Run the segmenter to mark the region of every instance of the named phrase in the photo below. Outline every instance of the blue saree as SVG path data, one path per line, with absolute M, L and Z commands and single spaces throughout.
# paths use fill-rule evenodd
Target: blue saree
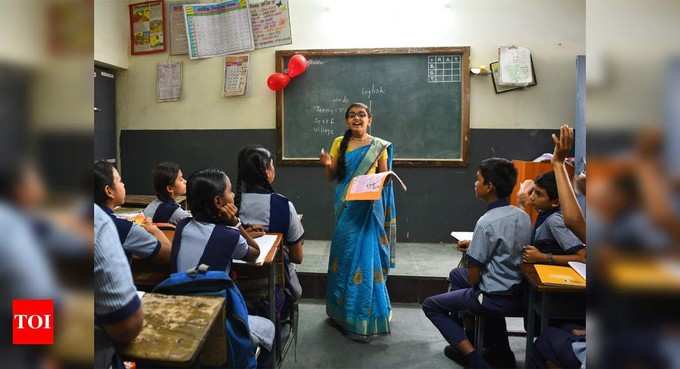
M 381 199 L 373 201 L 344 201 L 348 185 L 354 176 L 366 174 L 379 157 L 383 150 L 388 149 L 388 167 L 391 171 L 393 155 L 391 143 L 374 137 L 371 144 L 345 153 L 346 177 L 336 186 L 335 204 L 336 225 L 330 251 L 326 296 L 326 314 L 349 333 L 366 337 L 390 333 L 391 306 L 386 285 L 386 280 L 389 268 L 394 266 L 394 249 L 396 242 L 396 214 L 393 189 L 391 181 L 386 182 Z

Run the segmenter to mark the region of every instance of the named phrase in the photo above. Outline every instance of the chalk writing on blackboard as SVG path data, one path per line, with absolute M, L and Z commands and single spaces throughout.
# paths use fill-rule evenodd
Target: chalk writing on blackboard
M 460 82 L 461 65 L 460 56 L 454 55 L 438 55 L 434 56 L 428 56 L 428 83 L 447 83 Z

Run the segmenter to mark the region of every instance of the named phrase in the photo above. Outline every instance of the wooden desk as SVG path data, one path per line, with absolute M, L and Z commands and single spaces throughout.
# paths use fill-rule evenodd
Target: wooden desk
M 139 207 L 143 208 L 156 199 L 156 195 L 126 195 L 124 206 L 134 208 Z M 180 205 L 186 201 L 186 196 L 177 196 L 176 200 Z
M 585 319 L 585 297 L 586 287 L 582 286 L 562 285 L 563 286 L 548 285 L 542 284 L 533 264 L 522 263 L 521 268 L 522 274 L 528 283 L 529 289 L 526 330 L 527 334 L 526 341 L 526 357 L 525 362 L 529 362 L 533 348 L 533 342 L 536 337 L 541 334 L 548 325 L 550 319 Z M 540 323 L 539 327 L 536 323 Z
M 208 365 L 220 365 L 226 361 L 226 348 L 224 298 L 220 297 L 167 295 L 148 293 L 143 296 L 142 301 L 144 313 L 144 324 L 141 332 L 138 337 L 120 351 L 121 357 L 125 360 L 134 361 L 141 365 L 154 365 L 166 367 L 188 367 L 194 365 L 200 357 L 200 363 Z
M 276 284 L 285 285 L 285 280 L 283 262 L 283 253 L 279 252 L 283 239 L 283 234 L 277 233 L 269 233 L 268 234 L 277 236 L 273 246 L 265 257 L 264 261 L 261 265 L 237 261 L 232 262 L 231 270 L 240 276 L 243 276 L 243 280 L 258 278 L 265 278 L 267 282 L 266 292 L 266 297 L 269 302 L 269 306 L 276 307 Z M 132 272 L 135 284 L 139 290 L 150 291 L 159 283 L 166 279 L 170 274 L 170 266 L 157 265 L 150 264 L 144 268 L 136 269 L 133 264 Z M 278 366 L 285 356 L 284 346 L 279 341 L 279 335 L 276 335 L 272 351 L 276 353 L 275 368 Z M 269 319 L 278 327 L 279 323 L 275 309 L 271 309 Z M 290 345 L 285 345 L 286 349 Z
M 275 369 L 279 366 L 284 358 L 290 345 L 285 343 L 290 343 L 291 333 L 287 342 L 282 344 L 278 330 L 280 322 L 276 313 L 276 285 L 285 286 L 285 274 L 283 253 L 279 251 L 281 247 L 283 239 L 283 234 L 279 233 L 266 233 L 269 235 L 276 235 L 277 237 L 273 246 L 261 265 L 239 261 L 232 263 L 232 270 L 239 275 L 237 282 L 240 285 L 246 285 L 248 280 L 255 282 L 255 288 L 257 288 L 257 280 L 266 277 L 267 283 L 267 298 L 269 303 L 270 309 L 269 319 L 273 322 L 277 330 L 272 348 L 272 351 L 276 356 L 273 367 Z M 247 294 L 247 291 L 242 290 L 243 295 Z

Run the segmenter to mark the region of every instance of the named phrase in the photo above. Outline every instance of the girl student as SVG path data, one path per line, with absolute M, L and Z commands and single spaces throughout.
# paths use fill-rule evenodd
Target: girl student
M 171 244 L 169 240 L 159 228 L 151 223 L 151 219 L 145 218 L 144 222 L 140 225 L 128 220 L 116 217 L 113 212 L 114 208 L 124 203 L 126 194 L 125 186 L 119 173 L 113 164 L 105 161 L 97 161 L 94 168 L 94 201 L 112 218 L 117 229 L 120 240 L 126 254 L 143 259 L 150 258 L 159 263 L 167 263 L 170 256 Z
M 152 218 L 154 223 L 170 223 L 175 225 L 181 220 L 192 215 L 180 207 L 176 200 L 177 196 L 181 196 L 186 194 L 186 181 L 178 164 L 171 162 L 162 162 L 157 165 L 152 172 L 154 190 L 157 198 L 147 205 L 143 212 L 146 217 Z
M 216 169 L 203 169 L 191 175 L 187 185 L 187 201 L 193 217 L 183 219 L 178 223 L 173 241 L 171 260 L 172 272 L 185 271 L 204 264 L 208 266 L 208 270 L 223 271 L 229 275 L 233 258 L 248 261 L 255 261 L 261 252 L 258 245 L 246 231 L 237 215 L 238 210 L 234 203 L 234 195 L 229 177 L 223 171 Z M 253 343 L 271 351 L 274 337 L 274 324 L 264 317 L 248 315 L 248 323 Z M 270 357 L 269 353 L 263 357 Z
M 304 229 L 295 207 L 286 197 L 275 192 L 272 185 L 276 175 L 272 156 L 270 151 L 261 146 L 247 146 L 240 151 L 238 157 L 238 174 L 236 188 L 236 204 L 239 209 L 240 219 L 251 229 L 260 229 L 267 232 L 284 233 L 284 258 L 288 276 L 286 289 L 289 295 L 295 300 L 301 298 L 302 290 L 293 264 L 301 264 L 303 260 Z

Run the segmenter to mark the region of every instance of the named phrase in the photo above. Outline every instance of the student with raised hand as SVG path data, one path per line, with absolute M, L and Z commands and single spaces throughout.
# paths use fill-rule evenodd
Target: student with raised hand
M 147 205 L 143 212 L 145 216 L 152 219 L 153 223 L 168 223 L 176 225 L 181 220 L 191 216 L 188 212 L 181 208 L 175 198 L 186 194 L 186 181 L 183 176 L 183 173 L 178 164 L 170 162 L 164 162 L 158 164 L 152 172 L 154 190 L 157 198 Z
M 240 151 L 238 157 L 238 175 L 235 190 L 236 195 L 235 202 L 239 210 L 239 217 L 247 229 L 260 229 L 265 232 L 283 233 L 284 237 L 283 247 L 287 280 L 287 290 L 294 299 L 301 297 L 302 290 L 293 265 L 290 263 L 301 264 L 303 260 L 304 229 L 295 207 L 291 201 L 281 194 L 275 192 L 272 186 L 276 175 L 273 158 L 270 151 L 261 146 L 247 146 Z
M 105 161 L 95 162 L 94 175 L 94 195 L 95 203 L 110 216 L 116 227 L 122 246 L 126 253 L 138 258 L 144 259 L 149 258 L 158 263 L 166 263 L 170 260 L 171 243 L 162 231 L 156 226 L 152 224 L 150 219 L 146 218 L 143 224 L 139 225 L 133 222 L 116 217 L 113 211 L 115 207 L 122 205 L 125 201 L 126 191 L 120 175 L 114 165 Z
M 529 216 L 519 208 L 510 205 L 508 199 L 516 182 L 517 172 L 510 160 L 499 158 L 490 158 L 482 161 L 476 174 L 475 196 L 488 204 L 487 211 L 477 220 L 471 242 L 458 247 L 467 249 L 468 266 L 453 269 L 449 276 L 451 291 L 429 297 L 422 304 L 423 311 L 441 333 L 449 344 L 444 351 L 446 356 L 467 368 L 489 368 L 487 360 L 499 367 L 516 367 L 515 358 L 509 346 L 504 316 L 519 312 L 523 307 L 521 283 L 520 258 L 522 248 L 529 243 L 531 236 L 531 222 Z M 482 358 L 481 347 L 475 348 L 466 336 L 459 312 L 468 311 L 485 315 L 486 327 L 487 354 Z
M 393 145 L 389 142 L 370 135 L 368 131 L 372 123 L 372 114 L 364 103 L 352 103 L 345 111 L 345 121 L 347 128 L 344 135 L 335 139 L 328 154 L 322 150 L 320 160 L 328 179 L 337 181 L 335 192 L 335 232 L 331 243 L 326 294 L 326 311 L 331 323 L 352 339 L 366 342 L 373 336 L 390 334 L 391 306 L 386 284 L 389 268 L 394 267 L 394 248 L 396 244 L 396 209 L 391 181 L 386 183 L 379 201 L 345 201 L 345 195 L 351 181 L 356 176 L 384 172 L 391 169 L 393 154 Z
M 574 233 L 581 241 L 586 242 L 586 221 L 578 201 L 570 180 L 565 163 L 565 160 L 571 151 L 574 143 L 574 133 L 572 128 L 565 124 L 560 127 L 560 132 L 559 137 L 553 134 L 552 139 L 555 146 L 552 160 L 551 161 L 557 185 L 557 190 L 560 202 L 565 225 L 574 232 Z
M 571 261 L 586 262 L 586 249 L 584 244 L 571 230 L 566 227 L 560 208 L 560 198 L 558 198 L 556 178 L 555 173 L 551 171 L 540 175 L 534 182 L 529 197 L 530 204 L 539 211 L 532 236 L 532 243 L 524 248 L 522 260 L 528 263 L 538 263 L 566 265 Z

